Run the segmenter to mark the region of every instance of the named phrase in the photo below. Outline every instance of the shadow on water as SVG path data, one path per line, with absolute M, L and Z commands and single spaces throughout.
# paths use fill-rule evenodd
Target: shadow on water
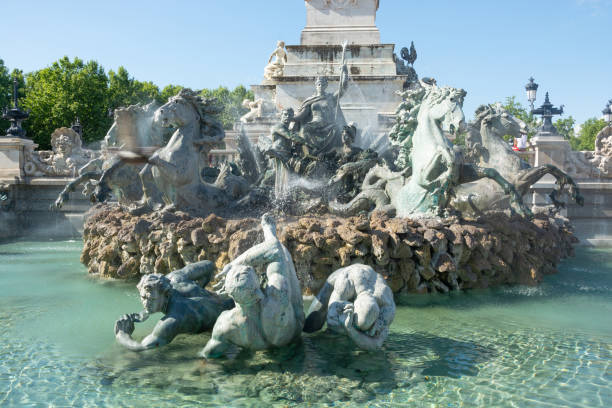
M 441 376 L 455 378 L 459 378 L 463 376 L 476 376 L 479 372 L 478 365 L 495 358 L 497 354 L 495 349 L 469 341 L 461 341 L 449 338 L 423 333 L 402 333 L 392 332 L 385 347 L 389 353 L 404 361 L 410 362 L 410 370 L 424 376 Z
M 457 377 L 478 375 L 478 365 L 496 356 L 495 350 L 474 343 L 420 333 L 391 333 L 383 350 L 372 352 L 360 350 L 346 337 L 327 332 L 304 335 L 301 342 L 288 347 L 261 352 L 236 351 L 225 359 L 208 361 L 195 357 L 209 336 L 182 336 L 166 348 L 137 354 L 120 352 L 113 361 L 100 361 L 100 379 L 103 386 L 163 389 L 181 395 L 198 395 L 204 398 L 222 399 L 247 398 L 270 403 L 274 402 L 295 403 L 364 402 L 386 395 L 399 388 L 407 388 L 431 376 Z

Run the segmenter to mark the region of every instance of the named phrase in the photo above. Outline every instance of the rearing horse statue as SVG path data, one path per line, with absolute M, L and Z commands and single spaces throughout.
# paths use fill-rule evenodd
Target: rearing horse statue
M 360 193 L 348 204 L 329 203 L 330 212 L 346 215 L 351 215 L 363 210 L 368 211 L 375 209 L 387 211 L 394 210 L 399 217 L 418 216 L 440 216 L 453 206 L 451 200 L 460 186 L 483 178 L 491 179 L 501 187 L 505 194 L 509 196 L 512 209 L 524 216 L 531 216 L 529 209 L 523 204 L 522 199 L 512 184 L 493 168 L 482 167 L 466 162 L 461 151 L 452 144 L 445 134 L 459 131 L 464 127 L 463 100 L 466 94 L 464 90 L 447 87 L 441 88 L 437 87 L 434 81 L 420 81 L 418 88 L 400 92 L 403 99 L 397 110 L 397 121 L 389 136 L 391 143 L 400 148 L 396 162 L 399 172 L 393 172 L 386 167 L 376 166 L 371 169 L 366 176 Z
M 217 186 L 204 182 L 200 179 L 201 165 L 201 157 L 206 156 L 214 144 L 222 141 L 225 135 L 222 124 L 213 116 L 221 112 L 221 108 L 216 105 L 214 100 L 204 99 L 195 92 L 189 89 L 182 89 L 179 94 L 171 98 L 155 112 L 154 121 L 158 123 L 163 127 L 171 127 L 176 129 L 172 136 L 166 145 L 154 153 L 148 160 L 148 164 L 142 169 L 141 176 L 150 170 L 156 185 L 162 194 L 162 198 L 167 206 L 179 209 L 191 209 L 207 211 L 225 204 L 227 197 Z M 145 188 L 145 196 L 149 195 Z
M 440 216 L 450 205 L 450 201 L 456 189 L 459 185 L 487 177 L 500 185 L 505 193 L 509 195 L 512 208 L 521 215 L 527 216 L 531 213 L 525 206 L 515 188 L 495 169 L 466 163 L 459 149 L 455 148 L 444 133 L 456 133 L 465 127 L 464 116 L 462 109 L 464 98 L 466 94 L 465 90 L 448 87 L 438 88 L 434 81 L 430 83 L 421 81 L 420 87 L 402 92 L 403 101 L 398 110 L 398 121 L 389 136 L 392 142 L 401 147 L 397 165 L 401 168 L 412 167 L 412 174 L 409 180 L 399 191 L 392 202 L 397 212 L 397 216 Z
M 466 146 L 470 153 L 470 159 L 475 165 L 485 167 L 495 167 L 501 175 L 513 184 L 521 197 L 528 193 L 530 187 L 547 174 L 552 175 L 556 180 L 558 187 L 551 192 L 550 197 L 554 205 L 562 208 L 566 204 L 558 200 L 558 196 L 567 185 L 570 194 L 576 203 L 583 205 L 584 200 L 579 191 L 578 187 L 571 177 L 554 165 L 544 165 L 533 168 L 519 157 L 503 139 L 504 134 L 518 138 L 526 126 L 524 122 L 510 114 L 498 105 L 480 105 L 475 112 L 475 121 L 469 125 L 468 133 L 466 139 Z M 493 208 L 500 205 L 502 201 L 499 189 L 483 180 L 468 188 L 462 188 L 461 195 L 475 191 L 478 197 L 470 201 L 480 210 Z

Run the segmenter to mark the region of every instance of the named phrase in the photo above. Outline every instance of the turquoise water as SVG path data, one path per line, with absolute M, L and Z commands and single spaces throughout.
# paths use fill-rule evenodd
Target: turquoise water
M 238 354 L 223 362 L 207 363 L 195 357 L 209 338 L 208 334 L 179 337 L 168 347 L 138 354 L 124 350 L 114 343 L 113 322 L 120 314 L 141 310 L 134 284 L 94 280 L 78 262 L 81 242 L 19 243 L 0 245 L 0 406 L 232 406 L 325 406 L 540 407 L 612 407 L 612 250 L 577 250 L 577 257 L 563 262 L 558 275 L 548 276 L 540 287 L 516 287 L 432 297 L 402 297 L 385 349 L 374 354 L 356 350 L 347 340 L 322 333 L 305 336 L 301 344 L 281 351 Z M 155 317 L 136 328 L 135 336 L 141 338 L 155 323 Z

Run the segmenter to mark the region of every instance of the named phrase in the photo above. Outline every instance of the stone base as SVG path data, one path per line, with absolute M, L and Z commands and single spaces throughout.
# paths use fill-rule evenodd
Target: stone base
M 317 293 L 330 273 L 341 267 L 356 263 L 368 264 L 384 276 L 394 293 L 407 292 L 419 293 L 438 292 L 507 284 L 537 284 L 545 274 L 554 273 L 560 259 L 573 254 L 572 245 L 576 240 L 566 219 L 539 216 L 531 222 L 520 217 L 509 217 L 501 213 L 470 220 L 449 219 L 435 220 L 391 219 L 381 213 L 374 213 L 368 219 L 365 215 L 347 218 L 333 216 L 278 219 L 279 237 L 291 253 L 305 294 Z M 98 206 L 86 222 L 84 230 L 84 247 L 80 261 L 88 267 L 90 273 L 112 278 L 135 279 L 146 273 L 167 273 L 190 263 L 206 259 L 213 261 L 219 270 L 245 250 L 262 241 L 263 236 L 257 219 L 226 220 L 210 214 L 206 219 L 192 217 L 184 213 L 159 213 L 136 217 L 113 206 Z
M 19 138 L 7 137 L 0 137 L 0 179 L 20 178 L 24 176 L 23 168 L 24 162 L 24 151 L 26 148 L 33 149 L 37 146 L 32 140 Z

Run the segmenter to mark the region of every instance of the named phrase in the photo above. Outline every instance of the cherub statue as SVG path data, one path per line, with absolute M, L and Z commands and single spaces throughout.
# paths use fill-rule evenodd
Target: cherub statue
M 30 150 L 26 152 L 26 162 L 24 166 L 24 170 L 26 174 L 36 176 L 42 175 L 57 176 L 74 176 L 77 172 L 78 168 L 94 158 L 95 154 L 91 151 L 82 149 L 80 136 L 72 128 L 62 127 L 55 130 L 51 136 L 51 141 L 52 151 L 36 151 Z
M 278 41 L 276 48 L 270 56 L 268 64 L 265 68 L 264 73 L 264 77 L 269 80 L 273 80 L 275 76 L 276 77 L 283 75 L 284 66 L 287 61 L 287 54 L 285 50 L 285 43 L 282 41 Z
M 321 329 L 326 321 L 330 330 L 348 335 L 357 346 L 366 350 L 373 350 L 380 349 L 388 335 L 389 327 L 394 318 L 395 312 L 395 305 L 392 292 L 381 275 L 377 273 L 369 266 L 361 264 L 354 264 L 337 270 L 330 275 L 323 287 L 310 306 L 303 331 L 310 333 Z
M 260 350 L 287 345 L 300 337 L 304 322 L 303 304 L 300 286 L 291 255 L 285 246 L 281 244 L 276 235 L 276 224 L 274 218 L 268 214 L 263 214 L 261 221 L 265 241 L 246 251 L 225 267 L 219 276 L 220 281 L 217 286 L 219 293 L 227 293 L 235 302 L 236 306 L 231 310 L 221 313 L 214 326 L 211 338 L 202 352 L 202 356 L 208 359 L 222 357 L 229 348 L 234 345 L 253 350 Z M 265 276 L 261 281 L 253 267 L 266 266 Z M 265 278 L 265 285 L 261 284 Z
M 114 330 L 117 342 L 132 351 L 141 351 L 165 345 L 171 342 L 178 334 L 187 333 L 200 333 L 211 329 L 222 311 L 230 309 L 234 306 L 232 299 L 223 298 L 204 289 L 213 275 L 215 268 L 213 263 L 209 261 L 200 261 L 186 266 L 167 275 L 157 274 L 144 275 L 137 286 L 144 309 L 143 312 L 123 315 L 116 321 Z M 152 333 L 147 336 L 140 342 L 130 337 L 134 330 L 134 323 L 145 321 L 152 313 L 161 312 L 165 315 L 155 326 Z
M 264 101 L 260 97 L 256 100 L 252 101 L 248 99 L 244 99 L 242 103 L 242 107 L 251 110 L 241 117 L 240 120 L 243 123 L 251 122 L 258 118 L 261 118 L 263 115 L 263 105 Z

